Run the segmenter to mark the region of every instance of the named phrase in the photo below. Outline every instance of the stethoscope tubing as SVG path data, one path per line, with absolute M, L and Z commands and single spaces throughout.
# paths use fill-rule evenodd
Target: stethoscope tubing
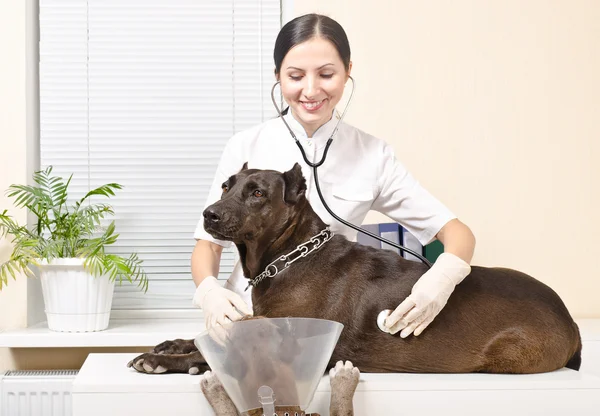
M 318 181 L 318 177 L 317 168 L 325 162 L 329 148 L 333 141 L 333 137 L 337 132 L 340 124 L 344 118 L 353 97 L 355 88 L 355 81 L 350 75 L 349 78 L 352 82 L 352 91 L 344 110 L 338 120 L 333 131 L 327 141 L 321 160 L 317 162 L 311 162 L 308 158 L 302 145 L 285 119 L 282 112 L 275 99 L 274 94 L 275 89 L 280 82 L 278 80 L 273 86 L 271 92 L 271 96 L 273 104 L 276 109 L 279 116 L 283 122 L 299 148 L 305 162 L 309 167 L 313 168 L 315 185 L 320 199 L 324 207 L 333 218 L 345 225 L 353 229 L 394 247 L 398 249 L 402 252 L 407 252 L 418 258 L 430 268 L 432 265 L 422 254 L 418 253 L 413 250 L 391 241 L 355 225 L 341 218 L 333 212 L 327 204 L 320 188 Z

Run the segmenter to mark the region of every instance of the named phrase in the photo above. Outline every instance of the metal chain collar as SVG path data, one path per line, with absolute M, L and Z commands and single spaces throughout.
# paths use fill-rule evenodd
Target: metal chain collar
M 299 259 L 307 256 L 321 247 L 333 237 L 334 233 L 327 227 L 318 234 L 312 237 L 307 241 L 297 246 L 297 248 L 289 253 L 281 256 L 267 266 L 264 271 L 253 279 L 250 279 L 249 283 L 245 290 L 252 286 L 256 287 L 262 280 L 269 277 L 273 277 L 290 266 L 293 263 Z M 283 266 L 277 267 L 277 264 L 283 262 Z M 298 255 L 292 258 L 296 253 L 300 253 Z M 312 244 L 312 247 L 308 247 Z

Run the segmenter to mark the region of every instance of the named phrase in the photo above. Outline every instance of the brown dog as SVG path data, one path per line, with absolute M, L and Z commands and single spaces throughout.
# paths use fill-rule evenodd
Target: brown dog
M 446 306 L 422 335 L 404 339 L 379 331 L 376 321 L 379 311 L 393 309 L 409 295 L 413 285 L 426 270 L 426 265 L 405 259 L 390 251 L 376 249 L 351 242 L 342 236 L 335 236 L 325 243 L 321 237 L 315 239 L 326 227 L 305 198 L 306 184 L 298 164 L 285 173 L 244 168 L 226 182 L 222 199 L 204 211 L 204 226 L 215 238 L 233 241 L 238 248 L 245 276 L 254 279 L 258 276 L 273 275 L 258 282 L 252 292 L 254 314 L 270 317 L 306 317 L 327 319 L 340 322 L 345 326 L 330 362 L 349 360 L 365 372 L 465 373 L 470 372 L 513 373 L 541 373 L 565 367 L 578 370 L 581 362 L 581 341 L 578 328 L 559 296 L 546 285 L 523 273 L 505 268 L 472 267 L 471 274 L 455 289 Z M 146 371 L 184 371 L 199 372 L 202 366 L 201 356 L 193 359 L 150 354 L 136 359 Z M 277 260 L 305 244 L 307 248 L 299 251 L 313 251 L 304 257 L 290 256 L 283 261 Z M 292 257 L 296 260 L 286 268 Z

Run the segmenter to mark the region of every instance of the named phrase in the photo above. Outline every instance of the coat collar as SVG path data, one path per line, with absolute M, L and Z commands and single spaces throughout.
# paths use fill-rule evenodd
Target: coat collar
M 308 138 L 303 126 L 296 120 L 292 113 L 292 109 L 290 108 L 285 116 L 283 116 L 302 144 L 306 144 L 309 142 L 313 142 L 319 148 L 325 146 L 327 141 L 331 135 L 339 119 L 339 114 L 334 110 L 330 119 L 316 130 L 312 138 Z

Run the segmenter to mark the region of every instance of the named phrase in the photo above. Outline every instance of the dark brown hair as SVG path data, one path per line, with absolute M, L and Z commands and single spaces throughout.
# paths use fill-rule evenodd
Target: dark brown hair
M 344 30 L 340 24 L 334 20 L 326 16 L 317 14 L 307 14 L 298 17 L 290 21 L 283 26 L 278 35 L 275 44 L 274 51 L 275 73 L 279 75 L 283 59 L 290 49 L 299 44 L 316 37 L 320 37 L 329 41 L 333 44 L 338 52 L 346 70 L 349 70 L 351 52 L 347 36 Z

